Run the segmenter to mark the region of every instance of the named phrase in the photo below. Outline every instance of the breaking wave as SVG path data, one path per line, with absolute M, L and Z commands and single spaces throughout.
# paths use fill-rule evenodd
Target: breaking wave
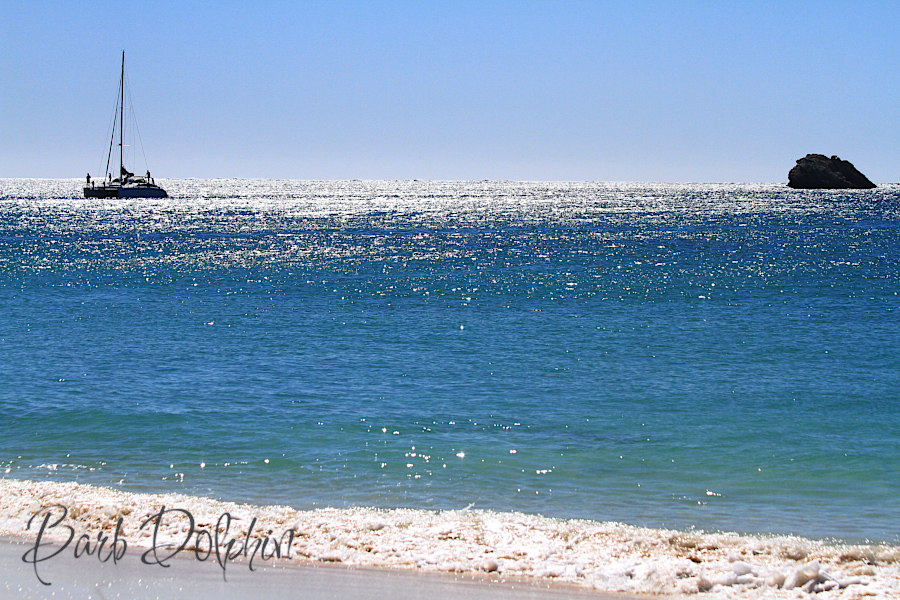
M 138 494 L 81 484 L 0 479 L 0 535 L 35 538 L 38 519 L 26 530 L 30 518 L 56 504 L 67 508 L 66 522 L 79 534 L 85 532 L 94 538 L 99 531 L 111 536 L 121 518 L 121 535 L 132 548 L 149 548 L 153 543 L 152 527 L 140 527 L 165 507 L 182 511 L 160 520 L 156 546 L 183 547 L 190 552 L 201 537 L 192 532 L 215 530 L 223 514 L 231 515 L 230 539 L 249 541 L 290 532 L 290 550 L 277 559 L 284 562 L 327 561 L 352 565 L 537 578 L 570 583 L 604 591 L 674 595 L 690 595 L 712 591 L 719 597 L 750 598 L 764 593 L 773 597 L 796 597 L 828 592 L 827 598 L 896 597 L 900 594 L 900 548 L 889 545 L 853 545 L 788 536 L 761 536 L 643 528 L 612 522 L 552 518 L 521 513 L 478 510 L 437 511 L 416 509 L 330 508 L 303 511 L 284 506 L 251 506 L 177 494 Z M 65 543 L 66 534 L 61 527 L 49 530 L 45 537 Z

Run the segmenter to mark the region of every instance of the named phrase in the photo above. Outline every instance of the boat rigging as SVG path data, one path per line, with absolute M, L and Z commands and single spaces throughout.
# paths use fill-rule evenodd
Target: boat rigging
M 155 183 L 148 170 L 145 176 L 137 176 L 126 169 L 124 162 L 124 128 L 125 124 L 124 111 L 125 83 L 125 54 L 123 50 L 119 90 L 119 104 L 117 108 L 118 128 L 114 124 L 112 133 L 107 161 L 106 176 L 99 184 L 93 181 L 88 172 L 84 189 L 84 198 L 163 198 L 168 197 L 166 191 Z M 113 178 L 109 169 L 116 130 L 118 130 L 119 162 L 119 168 L 118 177 Z

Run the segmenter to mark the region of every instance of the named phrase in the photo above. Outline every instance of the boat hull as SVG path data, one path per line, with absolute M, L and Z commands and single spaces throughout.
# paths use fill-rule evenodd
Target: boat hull
M 109 187 L 103 186 L 101 187 L 84 187 L 84 198 L 118 198 L 118 187 Z
M 120 187 L 118 195 L 119 198 L 164 198 L 168 196 L 165 190 L 155 185 L 141 186 L 134 186 L 134 187 L 126 185 L 127 186 Z
M 164 198 L 168 197 L 165 190 L 155 185 L 127 186 L 111 186 L 89 187 L 84 187 L 84 198 Z

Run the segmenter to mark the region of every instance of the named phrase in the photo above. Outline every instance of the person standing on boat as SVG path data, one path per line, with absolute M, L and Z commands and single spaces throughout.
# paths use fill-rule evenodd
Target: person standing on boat
M 86 178 L 86 185 L 89 186 L 91 185 L 91 177 L 89 173 L 87 173 Z

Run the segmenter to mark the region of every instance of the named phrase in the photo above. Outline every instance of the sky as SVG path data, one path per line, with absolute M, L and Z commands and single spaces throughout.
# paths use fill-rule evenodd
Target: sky
M 0 177 L 83 177 L 87 171 L 102 175 L 109 144 L 109 124 L 115 109 L 121 54 L 125 50 L 127 78 L 147 166 L 157 178 L 401 179 L 448 180 L 743 182 L 784 182 L 795 161 L 809 152 L 849 159 L 875 183 L 900 182 L 900 1 L 691 2 L 599 1 L 440 2 L 256 1 L 57 2 L 0 0 Z M 143 156 L 131 170 L 144 171 Z

